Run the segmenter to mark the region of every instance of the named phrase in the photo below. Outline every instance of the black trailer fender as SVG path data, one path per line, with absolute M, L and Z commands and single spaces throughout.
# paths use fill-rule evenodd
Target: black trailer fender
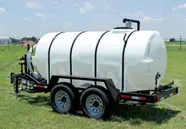
M 105 91 L 106 90 L 113 101 L 115 103 L 119 103 L 120 100 L 119 95 L 120 92 L 119 91 L 115 86 L 112 80 L 113 79 L 97 78 L 93 78 L 72 76 L 68 76 L 64 75 L 66 76 L 60 75 L 61 76 L 55 75 L 53 75 L 50 80 L 49 83 L 48 87 L 48 91 L 52 91 L 50 90 L 57 84 L 58 84 L 59 79 L 63 79 L 82 80 L 86 81 L 99 82 L 103 82 L 105 85 L 107 89 L 103 89 L 103 87 L 102 86 L 98 86 L 90 85 L 91 86 L 100 88 L 100 89 Z M 63 82 L 63 84 L 67 84 L 69 86 L 74 89 L 77 89 L 72 85 L 74 84 Z M 83 86 L 82 88 L 84 88 Z

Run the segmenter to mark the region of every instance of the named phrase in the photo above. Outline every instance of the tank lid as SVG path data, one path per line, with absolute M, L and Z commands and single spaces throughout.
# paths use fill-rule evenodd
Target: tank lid
M 134 29 L 123 27 L 118 27 L 111 30 L 112 33 L 117 33 L 115 34 L 120 33 L 125 33 L 130 32 Z

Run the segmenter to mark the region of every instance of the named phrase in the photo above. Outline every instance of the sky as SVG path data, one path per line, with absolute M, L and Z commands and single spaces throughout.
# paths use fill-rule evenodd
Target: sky
M 25 36 L 33 36 L 40 37 L 45 34 L 49 32 L 74 31 L 92 31 L 109 30 L 116 27 L 125 25 L 122 22 L 123 18 L 130 18 L 142 21 L 141 22 L 141 29 L 146 30 L 154 30 L 159 31 L 164 39 L 168 39 L 172 37 L 177 38 L 181 36 L 186 39 L 186 0 L 121 0 L 59 0 L 0 0 L 0 35 L 7 35 L 11 37 L 17 38 L 21 38 Z

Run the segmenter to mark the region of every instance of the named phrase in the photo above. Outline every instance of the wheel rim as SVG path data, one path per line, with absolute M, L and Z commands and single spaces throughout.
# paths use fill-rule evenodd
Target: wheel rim
M 68 93 L 62 90 L 58 90 L 60 91 L 56 92 L 55 97 L 55 103 L 57 107 L 61 110 L 65 112 L 66 111 L 68 111 L 71 105 L 71 101 L 69 96 Z
M 90 114 L 94 116 L 98 116 L 102 115 L 105 109 L 104 104 L 102 100 L 98 95 L 94 94 L 93 94 L 89 96 L 88 96 L 86 100 L 86 106 L 87 110 Z

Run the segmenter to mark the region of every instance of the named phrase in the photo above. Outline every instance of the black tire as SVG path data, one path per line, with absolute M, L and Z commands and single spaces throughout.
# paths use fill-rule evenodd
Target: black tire
M 75 93 L 72 91 L 72 89 L 69 87 L 63 84 L 58 84 L 58 85 L 54 86 L 54 88 L 51 90 L 51 105 L 54 111 L 61 114 L 74 113 L 76 111 L 77 104 L 76 104 L 76 96 L 75 96 Z M 58 102 L 56 102 L 57 101 L 55 97 L 57 97 L 57 95 L 60 95 L 60 92 L 63 93 L 63 95 L 61 94 L 61 96 L 63 96 L 61 99 L 61 100 L 58 100 Z M 65 108 L 65 107 L 60 107 L 62 105 L 63 102 L 63 106 L 66 104 L 68 104 L 66 105 L 67 107 Z M 58 96 L 58 97 L 60 97 L 60 96 Z M 59 104 L 60 102 L 61 104 Z M 60 99 L 60 98 L 57 98 Z M 64 96 L 63 95 L 64 95 Z
M 93 87 L 91 88 L 89 88 L 85 90 L 82 94 L 80 98 L 80 103 L 82 110 L 84 114 L 91 118 L 98 119 L 104 118 L 103 119 L 110 117 L 109 116 L 109 105 L 110 103 L 108 97 L 104 91 L 100 89 Z M 100 105 L 103 105 L 103 108 L 100 108 L 100 112 L 98 113 L 94 113 L 92 112 L 91 114 L 91 109 L 92 107 L 94 111 L 99 111 L 97 110 Z M 94 100 L 93 99 L 93 103 L 90 102 L 90 105 L 92 106 L 87 106 L 89 103 L 90 98 L 92 95 L 91 102 L 94 96 L 97 100 L 98 101 Z

